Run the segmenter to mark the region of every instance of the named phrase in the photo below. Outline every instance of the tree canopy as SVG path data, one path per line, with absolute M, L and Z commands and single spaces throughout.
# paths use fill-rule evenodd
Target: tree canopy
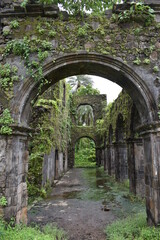
M 77 92 L 78 89 L 82 86 L 87 87 L 90 83 L 91 87 L 93 85 L 93 81 L 91 77 L 86 75 L 79 75 L 75 76 L 69 77 L 67 82 L 68 82 L 73 90 Z
M 121 0 L 35 0 L 35 2 L 39 2 L 45 4 L 60 4 L 63 8 L 63 9 L 67 11 L 71 14 L 83 13 L 87 11 L 92 12 L 97 12 L 95 13 L 101 12 L 107 9 L 108 8 L 112 8 L 113 4 L 120 3 L 123 1 Z M 30 1 L 28 0 L 23 0 L 22 6 L 23 4 L 24 6 Z M 125 3 L 125 0 L 124 1 Z

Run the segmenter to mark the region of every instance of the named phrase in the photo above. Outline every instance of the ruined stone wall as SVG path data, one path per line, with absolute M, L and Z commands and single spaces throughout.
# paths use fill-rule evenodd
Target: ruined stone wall
M 107 138 L 106 157 L 106 169 L 110 175 L 114 175 L 118 181 L 123 181 L 128 178 L 130 182 L 130 191 L 133 193 L 143 197 L 145 196 L 145 190 L 144 167 L 144 149 L 142 139 L 138 138 L 138 134 L 137 130 L 138 128 L 138 124 L 140 124 L 139 117 L 137 114 L 136 109 L 132 101 L 126 92 L 122 91 L 112 105 L 108 106 L 108 108 L 105 121 L 105 125 L 107 125 L 107 135 L 106 140 Z M 122 118 L 122 122 L 123 126 L 118 125 L 118 120 L 121 113 Z M 118 142 L 118 132 L 119 132 L 121 138 Z M 118 129 L 122 127 L 122 129 Z M 123 129 L 123 133 L 121 132 Z M 109 130 L 112 129 L 113 131 Z
M 0 105 L 2 110 L 9 108 L 17 129 L 23 128 L 23 133 L 25 132 L 24 127 L 28 127 L 32 106 L 31 102 L 48 88 L 59 80 L 72 75 L 85 74 L 97 75 L 106 78 L 119 84 L 122 88 L 126 89 L 133 101 L 138 111 L 141 127 L 137 133 L 143 138 L 145 171 L 146 199 L 146 204 L 148 223 L 157 225 L 160 221 L 160 204 L 159 159 L 159 121 L 158 114 L 160 91 L 160 43 L 159 39 L 160 27 L 160 16 L 156 5 L 156 18 L 157 22 L 152 22 L 151 26 L 146 26 L 145 21 L 138 17 L 126 22 L 119 22 L 119 15 L 92 16 L 81 18 L 69 17 L 63 14 L 58 15 L 58 10 L 55 10 L 53 6 L 48 7 L 31 5 L 25 8 L 10 5 L 10 1 L 5 2 L 1 0 L 0 19 L 0 66 L 1 70 L 0 83 L 1 87 L 0 96 Z M 19 130 L 15 139 L 8 144 L 8 140 L 2 137 L 2 153 L 4 152 L 11 167 L 11 169 L 5 171 L 1 180 L 3 185 L 7 190 L 6 181 L 9 185 L 12 181 L 13 176 L 15 180 L 15 186 L 11 186 L 14 192 L 12 197 L 5 192 L 9 204 L 5 210 L 8 212 L 7 217 L 13 215 L 17 217 L 17 221 L 22 220 L 26 210 L 27 200 L 25 187 L 26 185 L 25 179 L 26 173 L 21 174 L 26 165 L 23 155 L 27 147 L 27 143 L 20 144 Z M 20 172 L 16 177 L 14 165 L 18 158 L 19 160 L 18 168 Z M 118 8 L 114 10 L 117 14 L 120 9 L 121 13 L 124 9 L 122 5 L 123 10 Z M 4 155 L 2 154 L 0 162 L 4 162 Z M 3 178 L 7 171 L 7 180 Z M 5 146 L 8 146 L 8 154 L 6 152 Z M 24 192 L 24 202 L 21 200 Z M 136 131 L 134 131 L 134 137 L 136 137 Z M 6 6 L 2 5 L 6 2 Z M 116 156 L 116 152 L 112 155 Z
M 52 185 L 54 183 L 55 175 L 55 150 L 53 149 L 51 149 L 51 151 L 49 155 L 47 154 L 44 155 L 43 165 L 42 170 L 42 186 L 46 186 L 44 185 L 48 182 Z
M 72 107 L 71 105 L 72 112 L 71 110 L 72 118 L 71 139 L 71 143 L 69 153 L 69 166 L 73 167 L 74 163 L 74 155 L 75 145 L 76 143 L 80 138 L 87 137 L 91 139 L 95 142 L 96 150 L 96 155 L 97 163 L 100 167 L 101 164 L 105 165 L 103 163 L 103 157 L 104 153 L 102 150 L 104 144 L 103 140 L 96 130 L 96 121 L 103 118 L 105 108 L 107 103 L 106 96 L 107 95 L 99 94 L 101 95 L 96 95 L 76 96 L 78 95 L 73 96 Z M 78 126 L 76 123 L 76 113 L 79 106 L 81 106 L 82 105 L 89 105 L 92 107 L 93 111 L 94 118 L 94 122 L 93 126 Z
M 37 76 L 32 73 L 36 70 L 40 73 L 42 66 L 48 62 L 57 59 L 61 56 L 71 53 L 96 53 L 117 58 L 135 70 L 149 88 L 151 92 L 158 110 L 159 90 L 159 73 L 159 50 L 160 46 L 159 41 L 159 23 L 154 23 L 149 27 L 144 26 L 143 22 L 118 23 L 111 18 L 109 19 L 105 16 L 101 19 L 97 17 L 89 17 L 84 19 L 84 20 L 72 18 L 55 18 L 58 16 L 50 18 L 46 17 L 44 22 L 43 17 L 37 18 L 33 11 L 33 12 L 29 18 L 29 10 L 23 15 L 20 10 L 17 20 L 18 24 L 17 27 L 12 23 L 15 19 L 15 13 L 0 13 L 1 20 L 2 34 L 0 38 L 0 58 L 2 65 L 7 62 L 11 65 L 15 65 L 18 67 L 18 71 L 16 75 L 18 78 L 14 83 L 14 88 L 10 87 L 13 92 L 13 95 L 17 93 L 17 89 L 21 88 L 24 82 L 23 80 L 28 76 L 28 72 L 31 72 L 34 79 Z M 110 80 L 113 80 L 128 90 L 129 93 L 137 103 L 137 107 L 142 118 L 144 118 L 144 114 L 140 110 L 137 93 L 133 89 L 131 85 L 127 87 L 127 81 L 121 76 L 113 76 L 110 72 L 106 73 L 102 72 L 101 76 L 109 75 Z M 27 49 L 27 45 L 32 51 L 29 50 L 29 56 L 27 55 L 28 60 L 24 62 L 25 56 L 22 55 L 25 53 L 24 49 L 18 53 L 12 49 L 11 44 L 8 50 L 9 55 L 6 58 L 4 53 L 6 45 L 13 39 L 22 43 L 24 42 L 24 32 L 28 39 L 24 44 Z M 98 67 L 95 69 L 91 69 L 85 70 L 96 74 Z M 31 4 L 30 11 L 34 9 L 34 5 Z M 43 40 L 43 35 L 47 36 L 47 40 Z M 13 98 L 10 104 L 10 108 L 14 102 Z M 68 74 L 64 70 L 64 75 Z M 44 55 L 40 53 L 45 51 Z M 31 65 L 27 63 L 31 61 Z M 42 79 L 39 75 L 38 79 Z M 6 92 L 6 91 L 3 87 L 3 91 Z M 29 70 L 27 72 L 25 67 Z
M 67 152 L 68 150 L 68 141 L 70 132 L 69 125 L 70 120 L 69 117 L 70 108 L 69 107 L 69 93 L 65 81 L 61 81 L 51 88 L 44 94 L 40 96 L 35 104 L 30 122 L 31 127 L 33 132 L 30 138 L 29 147 L 30 145 L 29 173 L 28 171 L 29 192 L 29 196 L 33 197 L 35 193 L 32 189 L 37 189 L 37 195 L 41 193 L 41 188 L 47 189 L 48 187 L 53 185 L 55 179 L 59 179 L 66 170 L 67 172 L 68 166 Z
M 0 141 L 1 147 L 4 146 L 0 152 L 0 166 L 1 172 L 0 176 L 1 186 L 1 190 L 0 197 L 5 196 L 7 200 L 7 207 L 5 207 L 4 212 L 5 215 L 9 221 L 12 216 L 16 216 L 16 221 L 19 222 L 21 218 L 26 222 L 27 202 L 27 193 L 26 174 L 28 171 L 28 152 L 26 147 L 26 143 L 27 139 L 25 135 L 21 135 L 17 133 L 12 137 L 1 137 Z

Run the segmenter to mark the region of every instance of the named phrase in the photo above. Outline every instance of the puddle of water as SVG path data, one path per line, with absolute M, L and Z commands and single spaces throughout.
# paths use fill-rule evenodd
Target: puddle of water
M 52 199 L 57 200 L 64 200 L 71 199 L 75 199 L 79 196 L 77 195 L 82 191 L 71 191 L 69 192 L 63 192 L 63 193 L 51 196 L 48 197 L 47 200 L 54 200 Z
M 98 168 L 96 169 L 83 169 L 83 176 L 88 186 L 88 190 L 84 192 L 84 191 L 79 194 L 78 193 L 78 198 L 81 199 L 85 200 L 102 201 L 102 205 L 106 206 L 104 205 L 110 206 L 111 210 L 118 216 L 116 217 L 125 217 L 133 213 L 139 212 L 141 211 L 145 211 L 145 204 L 135 199 L 131 202 L 128 197 L 129 193 L 129 189 L 125 184 L 121 183 L 117 183 L 114 178 L 107 175 L 102 168 Z
M 46 199 L 49 200 L 61 200 L 74 199 L 78 199 L 86 201 L 88 200 L 93 201 L 101 201 L 103 207 L 107 206 L 109 206 L 109 209 L 113 211 L 117 217 L 125 217 L 133 213 L 139 212 L 141 211 L 145 211 L 145 207 L 143 203 L 137 201 L 131 202 L 128 197 L 127 197 L 129 193 L 129 189 L 125 184 L 117 183 L 114 178 L 107 175 L 102 168 L 85 168 L 83 169 L 82 170 L 82 183 L 84 183 L 84 187 L 80 190 L 76 190 L 70 189 L 70 191 L 67 191 L 56 195 L 50 196 Z M 69 185 L 70 188 L 75 187 L 74 183 L 73 185 Z

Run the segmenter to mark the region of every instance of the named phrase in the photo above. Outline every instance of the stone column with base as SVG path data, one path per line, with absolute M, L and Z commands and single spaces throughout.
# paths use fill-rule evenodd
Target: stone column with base
M 27 135 L 22 130 L 17 128 L 11 136 L 0 135 L 0 179 L 0 196 L 4 196 L 7 201 L 7 205 L 4 209 L 4 217 L 8 222 L 13 216 L 17 223 L 22 222 L 27 224 L 27 203 L 28 199 L 27 192 L 27 187 L 26 178 L 28 170 L 28 152 L 27 148 L 28 142 Z
M 116 143 L 115 144 L 115 176 L 117 181 L 125 181 L 123 180 L 128 179 L 128 171 L 127 154 L 127 144 L 124 142 L 118 142 Z
M 143 197 L 145 196 L 145 192 L 144 173 L 144 154 L 143 143 L 141 138 L 136 138 L 138 139 L 129 139 L 127 140 L 128 148 L 128 171 L 130 186 L 130 192 L 131 192 L 136 195 Z
M 145 169 L 145 178 L 146 198 L 146 202 L 147 220 L 149 225 L 156 225 L 160 224 L 160 128 L 155 128 L 154 130 L 146 131 L 142 132 L 144 148 Z

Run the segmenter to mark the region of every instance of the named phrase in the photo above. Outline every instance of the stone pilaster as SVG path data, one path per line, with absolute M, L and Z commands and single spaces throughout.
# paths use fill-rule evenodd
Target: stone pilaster
M 0 156 L 0 173 L 1 171 L 0 178 L 0 194 L 6 197 L 8 203 L 4 210 L 4 218 L 9 221 L 11 217 L 15 217 L 17 223 L 22 222 L 27 223 L 27 199 L 28 201 L 27 192 L 27 188 L 26 177 L 28 170 L 28 160 L 27 139 L 27 135 L 19 132 L 15 132 L 12 136 L 0 136 L 0 145 L 1 149 Z
M 127 140 L 128 148 L 128 170 L 129 184 L 130 192 L 133 192 L 131 193 L 136 194 L 136 179 L 135 164 L 135 160 L 134 145 L 134 141 L 132 139 L 128 139 L 130 140 Z
M 75 147 L 71 147 L 71 145 L 68 150 L 68 166 L 69 168 L 73 168 L 74 167 L 75 159 Z
M 153 131 L 144 132 L 143 135 L 144 152 L 145 164 L 145 177 L 146 197 L 146 202 L 147 220 L 149 225 L 158 225 L 160 222 L 160 129 L 157 129 Z
M 127 144 L 124 142 L 119 142 L 114 144 L 115 148 L 115 176 L 117 181 L 122 181 L 126 179 L 128 179 L 128 169 L 127 152 Z

